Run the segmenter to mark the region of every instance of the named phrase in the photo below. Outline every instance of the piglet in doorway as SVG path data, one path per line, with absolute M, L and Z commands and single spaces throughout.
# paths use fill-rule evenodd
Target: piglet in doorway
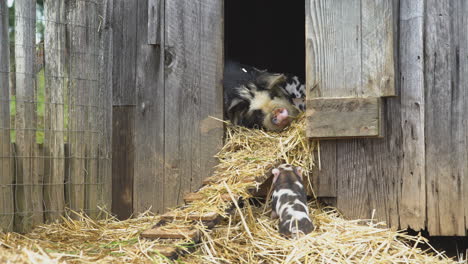
M 302 177 L 302 167 L 294 167 L 289 164 L 281 164 L 278 168 L 274 168 L 272 171 L 274 177 L 272 183 L 274 190 L 272 196 L 272 218 L 279 218 L 279 232 L 286 237 L 296 238 L 309 233 L 313 231 L 314 227 L 309 215 L 309 211 L 307 205 L 307 199 Z

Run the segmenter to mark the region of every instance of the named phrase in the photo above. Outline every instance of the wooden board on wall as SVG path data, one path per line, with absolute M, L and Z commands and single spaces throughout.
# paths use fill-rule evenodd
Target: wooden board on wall
M 12 151 L 11 152 L 10 125 L 10 102 L 9 89 L 10 55 L 9 48 L 4 48 L 10 46 L 9 41 L 9 10 L 6 1 L 0 1 L 0 86 L 0 229 L 4 231 L 13 231 L 14 209 L 14 200 L 10 198 L 13 197 L 13 185 L 14 179 Z
M 164 194 L 166 190 L 164 178 L 164 170 L 165 166 L 164 159 L 164 121 L 165 112 L 164 104 L 165 100 L 164 83 L 164 36 L 161 37 L 161 43 L 158 45 L 148 45 L 148 2 L 153 0 L 139 0 L 137 6 L 137 39 L 136 92 L 135 137 L 135 152 L 133 204 L 133 209 L 135 213 L 140 213 L 150 208 L 155 212 L 164 212 Z M 164 18 L 158 20 L 162 23 L 156 26 L 164 28 Z
M 112 34 L 111 39 L 113 51 L 111 55 L 112 63 L 112 86 L 113 98 L 112 103 L 113 107 L 112 116 L 112 183 L 112 195 L 113 205 L 112 212 L 116 214 L 121 219 L 127 219 L 133 212 L 133 190 L 135 155 L 135 134 L 136 96 L 136 74 L 137 60 L 135 59 L 137 54 L 137 43 L 138 1 L 126 1 L 120 0 L 113 2 L 111 14 Z
M 400 103 L 398 112 L 394 113 L 401 116 L 400 126 L 401 128 L 401 144 L 399 146 L 404 157 L 401 161 L 400 169 L 401 171 L 401 192 L 399 202 L 399 206 L 400 228 L 411 228 L 415 230 L 424 229 L 426 216 L 425 151 L 424 114 L 425 105 L 424 92 L 424 62 L 423 49 L 424 41 L 423 36 L 424 4 L 424 0 L 400 0 L 399 28 L 399 67 Z
M 388 30 L 394 27 L 393 15 L 398 7 L 391 1 L 378 1 L 376 6 L 372 7 L 370 2 L 363 3 L 359 0 L 335 2 L 308 0 L 306 4 L 306 52 L 307 98 L 324 97 L 350 97 L 387 96 L 395 94 L 394 76 L 394 32 Z M 371 218 L 375 209 L 375 219 L 387 221 L 390 225 L 399 226 L 398 207 L 399 174 L 397 168 L 400 160 L 399 105 L 399 98 L 389 98 L 384 105 L 388 110 L 381 118 L 387 127 L 385 139 L 367 139 L 320 141 L 320 148 L 322 169 L 314 182 L 319 182 L 317 193 L 325 197 L 336 196 L 338 208 L 349 218 Z M 376 23 L 383 30 L 373 33 L 369 23 Z M 362 21 L 359 15 L 361 14 L 369 16 Z M 370 36 L 380 38 L 378 44 Z M 369 12 L 377 12 L 379 16 L 369 15 Z M 369 17 L 376 18 L 374 22 Z M 380 90 L 379 94 L 374 93 Z
M 388 96 L 395 95 L 394 79 L 393 16 L 392 0 L 371 1 L 363 0 L 341 1 L 335 2 L 316 0 L 308 0 L 306 4 L 306 55 L 307 99 L 308 110 L 315 105 L 310 100 L 325 97 L 333 98 L 350 97 L 364 98 Z M 358 123 L 350 123 L 351 129 L 344 135 L 332 132 L 340 130 L 341 122 L 335 119 L 319 118 L 323 113 L 315 112 L 313 120 L 321 119 L 322 123 L 321 128 L 325 124 L 329 129 L 330 135 L 322 135 L 322 133 L 312 133 L 318 129 L 311 120 L 307 122 L 307 135 L 314 138 L 357 137 L 375 137 L 374 130 L 362 130 Z M 375 120 L 371 120 L 363 127 L 372 127 Z M 370 113 L 380 115 L 378 120 L 382 119 L 382 112 Z M 350 134 L 351 130 L 358 132 Z M 308 111 L 308 116 L 313 113 Z
M 314 98 L 307 100 L 307 135 L 311 138 L 331 138 L 354 137 L 377 137 L 381 135 L 382 123 L 380 125 L 382 113 L 382 99 L 378 97 L 356 98 Z
M 467 18 L 468 6 L 466 1 L 442 1 L 428 0 L 426 4 L 426 16 L 424 29 L 425 41 L 425 81 L 426 85 L 425 94 L 426 101 L 425 114 L 427 201 L 427 218 L 428 230 L 430 234 L 446 235 L 465 235 L 466 223 L 464 192 L 468 191 L 463 187 L 468 178 L 468 156 L 467 101 L 468 97 L 466 77 L 467 51 Z
M 221 85 L 223 58 L 222 57 L 223 1 L 215 0 L 204 0 L 202 1 L 187 1 L 183 2 L 167 1 L 165 8 L 165 44 L 167 51 L 167 64 L 165 70 L 165 165 L 165 183 L 164 206 L 172 206 L 182 203 L 184 194 L 199 187 L 202 181 L 212 169 L 213 161 L 212 156 L 220 149 L 222 137 L 222 123 L 213 122 L 208 116 L 222 118 L 222 90 Z
M 15 118 L 16 144 L 16 154 L 19 158 L 16 159 L 15 180 L 17 185 L 15 194 L 16 216 L 15 222 L 16 230 L 23 232 L 28 232 L 33 226 L 31 215 L 34 210 L 32 200 L 30 187 L 33 180 L 32 168 L 31 164 L 36 142 L 35 130 L 37 130 L 35 96 L 36 92 L 34 67 L 35 63 L 35 30 L 36 8 L 35 1 L 18 1 L 15 5 L 15 15 L 16 19 L 15 28 L 15 60 L 16 70 L 15 74 L 16 80 L 16 114 Z

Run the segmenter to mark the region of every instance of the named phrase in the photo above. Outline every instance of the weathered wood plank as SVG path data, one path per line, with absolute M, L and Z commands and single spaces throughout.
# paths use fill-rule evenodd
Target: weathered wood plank
M 466 136 L 468 132 L 466 124 L 466 109 L 467 89 L 466 84 L 460 83 L 460 65 L 467 62 L 467 58 L 460 58 L 460 49 L 467 49 L 460 46 L 460 35 L 466 34 L 466 24 L 459 23 L 460 19 L 467 16 L 464 9 L 460 7 L 462 1 L 443 1 L 427 0 L 426 4 L 425 29 L 425 82 L 426 86 L 425 93 L 426 106 L 425 111 L 426 158 L 427 198 L 427 222 L 429 234 L 465 236 L 465 226 L 466 228 L 464 206 L 463 184 L 467 173 L 467 143 Z
M 359 13 L 360 15 L 360 0 L 344 1 L 339 1 L 335 2 L 319 0 L 306 0 L 306 80 L 307 98 L 310 99 L 314 97 L 347 97 L 362 96 L 357 93 L 356 88 L 361 86 L 361 27 Z
M 184 198 L 185 203 L 190 203 L 203 200 L 207 198 L 206 195 L 199 193 L 189 193 L 185 195 Z M 221 200 L 226 201 L 231 201 L 229 194 L 221 194 L 220 196 Z
M 64 186 L 61 184 L 64 182 L 65 172 L 64 134 L 65 126 L 64 114 L 66 82 L 66 56 L 65 52 L 66 48 L 66 29 L 64 24 L 66 21 L 66 10 L 65 1 L 60 0 L 58 1 L 47 1 L 44 3 L 45 27 L 44 48 L 45 54 L 45 100 L 46 102 L 44 124 L 45 129 L 44 138 L 44 154 L 48 156 L 47 160 L 48 168 L 44 177 L 45 186 L 44 187 L 44 207 L 47 212 L 45 217 L 49 222 L 59 218 L 65 207 L 64 192 Z
M 45 151 L 44 146 L 40 144 L 36 144 L 34 147 L 34 158 L 32 161 L 32 173 L 33 175 L 31 185 L 31 196 L 32 200 L 31 201 L 33 210 L 32 213 L 31 220 L 33 227 L 40 224 L 44 223 L 44 209 L 43 205 L 44 201 L 44 189 L 45 159 Z M 62 184 L 61 188 L 64 189 Z
M 13 229 L 14 214 L 13 185 L 14 180 L 13 163 L 10 134 L 10 103 L 9 88 L 10 54 L 9 49 L 10 45 L 9 40 L 9 11 L 6 1 L 0 1 L 0 228 L 4 231 L 12 231 Z
M 16 165 L 16 202 L 17 212 L 15 222 L 16 230 L 20 232 L 28 232 L 32 227 L 31 215 L 33 210 L 31 200 L 31 183 L 33 179 L 31 164 L 35 142 L 36 117 L 35 104 L 35 73 L 34 69 L 35 59 L 35 34 L 36 12 L 36 2 L 33 0 L 15 2 L 15 14 L 16 18 L 15 31 L 15 54 L 16 76 L 16 115 L 15 119 L 17 156 Z
M 166 31 L 166 48 L 169 54 L 168 64 L 166 68 L 165 91 L 165 161 L 167 165 L 165 169 L 165 206 L 173 206 L 182 202 L 184 192 L 197 189 L 206 173 L 210 172 L 214 163 L 212 156 L 219 149 L 222 137 L 221 125 L 209 119 L 208 115 L 222 116 L 221 103 L 222 94 L 221 90 L 222 50 L 221 32 L 222 26 L 222 2 L 210 0 L 191 2 L 178 2 L 170 1 L 166 3 L 165 13 Z M 205 130 L 201 130 L 202 125 Z
M 312 182 L 314 191 L 318 197 L 336 197 L 337 193 L 336 152 L 336 144 L 337 144 L 335 140 L 327 140 L 325 141 L 320 141 L 318 147 L 319 149 L 315 156 L 316 157 L 315 162 L 316 165 L 313 170 L 312 177 Z
M 113 102 L 114 106 L 136 105 L 136 92 L 135 83 L 136 73 L 137 39 L 137 24 L 140 10 L 136 8 L 139 1 L 132 1 L 119 0 L 114 1 L 112 15 L 114 19 L 112 21 L 112 42 L 114 53 L 112 56 L 113 60 L 112 76 Z
M 68 7 L 67 18 L 70 22 L 67 26 L 67 33 L 69 36 L 69 47 L 70 51 L 69 74 L 69 128 L 70 156 L 71 160 L 70 165 L 70 175 L 69 190 L 67 200 L 70 209 L 76 211 L 83 211 L 86 207 L 85 203 L 87 171 L 87 161 L 89 148 L 88 133 L 90 129 L 88 119 L 90 114 L 88 107 L 91 99 L 88 94 L 90 92 L 91 82 L 88 75 L 90 63 L 88 52 L 90 48 L 90 39 L 93 31 L 87 21 L 87 2 L 83 1 L 71 2 Z M 71 214 L 72 217 L 78 217 L 74 214 Z
M 164 0 L 148 0 L 148 44 L 153 45 L 160 45 L 161 43 L 161 36 L 163 28 L 159 27 L 160 23 L 161 25 L 161 20 L 163 16 L 162 12 L 164 12 L 164 9 L 162 7 L 162 1 Z
M 460 40 L 459 45 L 460 48 L 459 53 L 459 60 L 460 58 L 458 77 L 459 75 L 459 86 L 465 94 L 461 93 L 460 97 L 465 97 L 459 102 L 464 102 L 464 108 L 460 105 L 460 111 L 465 118 L 462 122 L 464 129 L 460 128 L 462 132 L 457 134 L 459 140 L 465 144 L 465 149 L 464 158 L 461 154 L 459 157 L 458 164 L 460 164 L 460 170 L 463 176 L 464 207 L 465 213 L 465 229 L 468 229 L 468 155 L 467 151 L 468 137 L 468 123 L 467 119 L 468 111 L 468 89 L 465 87 L 468 87 L 468 27 L 463 25 L 468 25 L 468 3 L 465 1 L 461 1 L 458 7 L 459 11 L 457 19 Z M 463 140 L 463 133 L 465 137 Z M 465 166 L 463 169 L 463 162 Z
M 113 204 L 112 211 L 120 219 L 127 219 L 133 214 L 133 187 L 135 154 L 136 156 L 134 145 L 135 136 L 134 125 L 135 107 L 131 106 L 115 106 L 113 109 L 113 124 L 112 147 L 113 151 L 112 160 L 112 190 L 113 188 L 112 195 Z
M 223 22 L 224 6 L 224 1 L 214 0 L 201 2 L 201 20 L 200 31 L 202 42 L 200 49 L 200 57 L 203 61 L 200 66 L 200 102 L 201 106 L 200 121 L 200 158 L 200 170 L 196 169 L 197 164 L 193 165 L 193 171 L 199 174 L 192 173 L 192 179 L 191 190 L 194 191 L 201 185 L 203 178 L 213 173 L 217 160 L 214 156 L 223 146 L 224 124 L 210 117 L 223 119 L 223 91 L 222 82 L 224 62 L 223 55 L 224 42 L 223 33 L 224 26 Z
M 87 107 L 87 130 L 85 134 L 85 141 L 88 145 L 86 151 L 86 155 L 85 194 L 85 211 L 91 218 L 97 218 L 100 211 L 98 207 L 102 205 L 100 199 L 102 195 L 99 191 L 99 185 L 104 184 L 98 174 L 99 144 L 99 137 L 101 136 L 99 128 L 99 119 L 100 111 L 111 111 L 111 108 L 107 108 L 103 107 L 105 99 L 100 97 L 99 88 L 99 52 L 100 42 L 97 28 L 96 27 L 100 22 L 99 17 L 102 17 L 100 13 L 104 0 L 97 0 L 95 1 L 86 1 L 84 5 L 84 10 L 86 10 L 85 21 L 84 26 L 88 27 L 87 36 L 87 44 L 84 50 L 84 57 L 87 64 L 86 72 L 86 78 L 88 81 L 88 89 L 87 94 L 88 98 Z
M 112 208 L 112 150 L 112 86 L 113 56 L 113 44 L 112 40 L 113 30 L 112 26 L 113 22 L 113 18 L 112 13 L 114 1 L 110 0 L 101 0 L 102 7 L 100 15 L 102 18 L 102 26 L 99 32 L 100 43 L 99 78 L 99 94 L 101 110 L 98 116 L 98 128 L 100 137 L 98 143 L 98 154 L 99 158 L 98 167 L 98 182 L 99 204 L 101 208 L 108 210 Z
M 425 152 L 424 113 L 425 109 L 424 90 L 424 63 L 423 48 L 424 44 L 423 33 L 424 0 L 402 0 L 400 3 L 399 34 L 400 82 L 401 88 L 400 95 L 401 109 L 399 112 L 401 119 L 402 139 L 401 150 L 404 154 L 404 158 L 401 165 L 401 195 L 399 205 L 399 212 L 401 228 L 405 228 L 410 227 L 416 230 L 424 229 L 426 216 Z
M 382 102 L 380 98 L 371 97 L 365 98 L 313 98 L 307 100 L 307 121 L 308 125 L 306 131 L 308 137 L 315 138 L 331 138 L 354 137 L 375 137 L 380 135 L 381 107 Z
M 359 95 L 372 96 L 395 96 L 394 75 L 394 48 L 393 11 L 392 0 L 361 0 L 361 27 L 362 41 L 361 39 L 362 51 L 361 57 L 362 63 L 362 83 L 361 87 L 357 87 Z
M 176 213 L 173 212 L 169 212 L 162 215 L 161 214 L 161 219 L 166 220 L 183 220 L 202 221 L 213 221 L 217 219 L 220 215 L 219 214 L 215 212 L 199 213 L 193 213 L 186 215 L 184 214 L 180 215 Z
M 148 16 L 147 6 L 147 0 L 138 0 L 137 43 L 137 59 L 138 63 L 136 71 L 137 106 L 136 110 L 135 127 L 135 155 L 134 189 L 133 196 L 134 200 L 133 204 L 135 213 L 144 211 L 151 207 L 153 211 L 161 213 L 164 209 L 164 193 L 170 190 L 165 187 L 164 176 L 165 165 L 164 160 L 164 138 L 165 128 L 164 119 L 165 115 L 164 110 L 165 99 L 164 86 L 164 48 L 164 35 L 161 36 L 161 45 L 147 45 Z M 164 28 L 164 24 L 161 24 L 160 27 Z M 161 23 L 164 23 L 164 19 L 161 19 Z
M 141 233 L 141 237 L 151 239 L 190 239 L 194 241 L 198 240 L 199 234 L 198 230 L 194 229 L 187 228 L 169 229 L 162 227 L 156 227 L 158 228 L 149 229 Z

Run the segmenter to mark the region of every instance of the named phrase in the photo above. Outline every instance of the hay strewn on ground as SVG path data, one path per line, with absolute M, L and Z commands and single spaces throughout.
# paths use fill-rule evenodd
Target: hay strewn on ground
M 313 233 L 298 240 L 288 240 L 279 236 L 277 230 L 277 222 L 270 219 L 268 206 L 254 207 L 246 203 L 243 208 L 237 208 L 234 215 L 229 216 L 225 212 L 232 202 L 221 200 L 221 194 L 228 193 L 232 196 L 249 197 L 248 189 L 256 185 L 250 182 L 244 183 L 243 179 L 258 177 L 264 180 L 268 171 L 279 162 L 286 162 L 302 166 L 309 172 L 313 166 L 313 152 L 315 144 L 308 141 L 303 133 L 304 117 L 280 134 L 229 126 L 227 131 L 227 143 L 218 155 L 220 162 L 214 174 L 219 181 L 200 190 L 206 196 L 205 200 L 174 210 L 183 215 L 193 212 L 207 212 L 216 211 L 228 218 L 213 230 L 206 231 L 201 225 L 197 227 L 204 233 L 202 242 L 197 251 L 180 259 L 181 263 L 457 263 L 436 251 L 424 252 L 416 246 L 427 242 L 421 237 L 411 236 L 380 227 L 384 225 L 370 220 L 349 221 L 343 218 L 332 208 L 323 208 L 313 200 L 310 205 L 316 229 Z M 158 220 L 157 216 L 146 213 L 133 219 L 120 221 L 110 217 L 104 220 L 94 221 L 84 216 L 79 220 L 65 219 L 64 223 L 45 225 L 37 228 L 31 233 L 24 236 L 13 233 L 0 235 L 0 262 L 10 260 L 14 263 L 78 263 L 165 263 L 170 262 L 155 251 L 156 245 L 168 242 L 143 240 L 139 238 L 139 233 L 151 227 Z M 188 225 L 188 222 L 181 221 L 176 224 Z M 186 242 L 183 247 L 191 247 Z

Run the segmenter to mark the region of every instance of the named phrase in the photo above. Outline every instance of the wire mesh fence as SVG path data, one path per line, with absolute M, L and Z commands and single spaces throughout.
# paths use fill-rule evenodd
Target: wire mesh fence
M 26 232 L 38 224 L 57 220 L 70 209 L 84 212 L 97 218 L 101 207 L 110 207 L 110 138 L 111 92 L 107 82 L 106 64 L 107 60 L 105 20 L 106 1 L 102 0 L 55 0 L 51 1 L 35 0 L 0 0 L 0 230 Z

